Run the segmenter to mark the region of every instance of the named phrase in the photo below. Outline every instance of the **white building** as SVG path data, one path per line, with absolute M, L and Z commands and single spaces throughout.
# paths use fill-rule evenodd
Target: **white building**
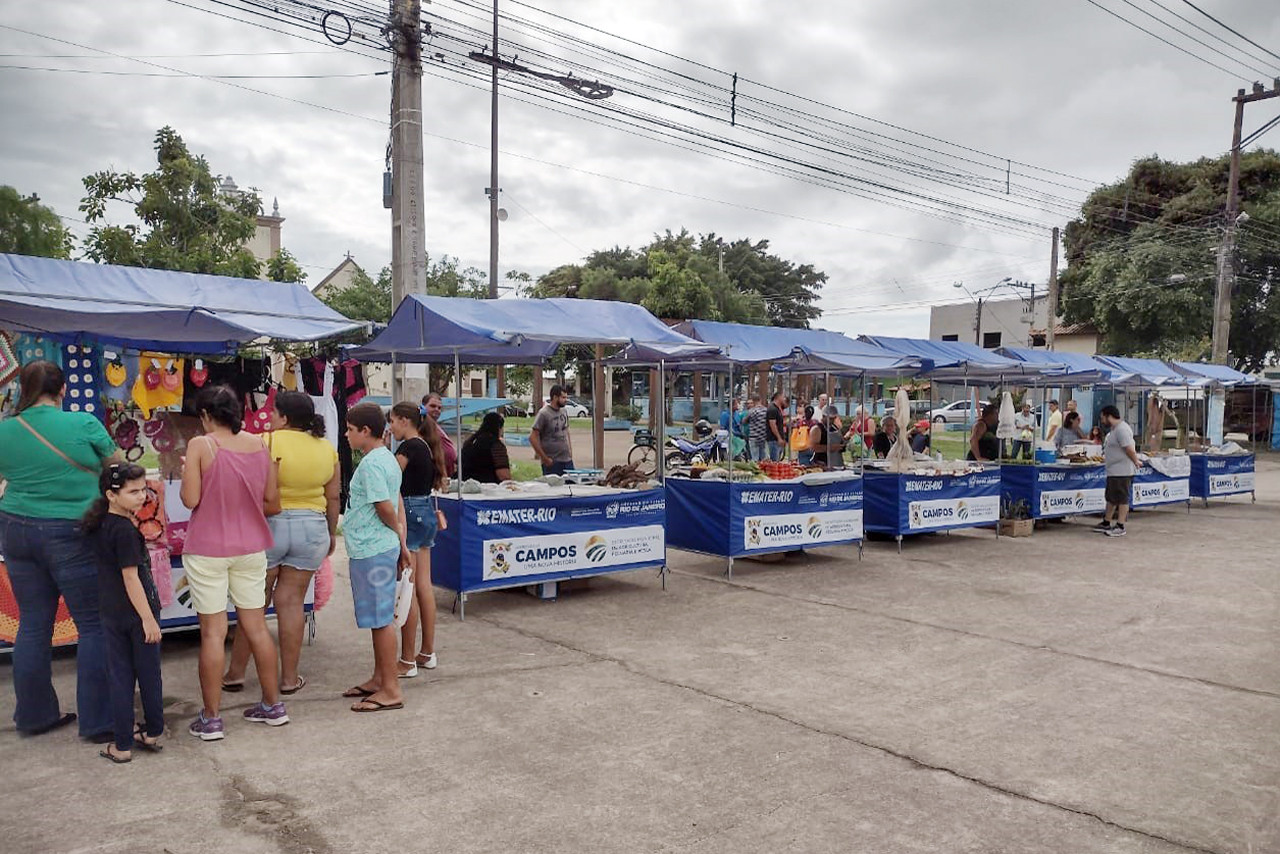
M 930 315 L 930 339 L 972 343 L 990 350 L 1004 346 L 1042 348 L 1046 346 L 1046 334 L 1048 322 L 1048 294 L 1036 294 L 1033 308 L 1030 299 L 1010 298 L 976 300 L 967 298 L 963 301 L 932 307 Z M 1099 336 L 1094 328 L 1085 324 L 1064 325 L 1059 317 L 1055 329 L 1055 349 L 1092 355 L 1098 352 Z

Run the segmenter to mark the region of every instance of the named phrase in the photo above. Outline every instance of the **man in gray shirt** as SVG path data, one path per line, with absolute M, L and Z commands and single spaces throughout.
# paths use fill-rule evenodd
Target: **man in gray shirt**
M 531 427 L 530 444 L 541 464 L 544 475 L 559 474 L 574 468 L 567 412 L 562 409 L 568 401 L 567 391 L 558 384 L 551 387 L 547 404 L 539 411 Z
M 1106 479 L 1105 493 L 1106 509 L 1104 519 L 1093 530 L 1115 537 L 1126 536 L 1125 525 L 1129 509 L 1133 478 L 1142 463 L 1137 453 L 1132 428 L 1121 418 L 1117 407 L 1108 405 L 1102 408 L 1100 415 L 1102 423 L 1109 431 L 1104 442 L 1104 456 Z

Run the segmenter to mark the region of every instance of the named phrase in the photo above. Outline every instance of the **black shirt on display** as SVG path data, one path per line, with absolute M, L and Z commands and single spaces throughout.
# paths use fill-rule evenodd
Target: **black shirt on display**
M 98 562 L 100 612 L 104 618 L 120 622 L 139 618 L 126 590 L 122 570 L 129 567 L 137 567 L 138 576 L 154 616 L 159 617 L 160 602 L 151 570 L 150 558 L 144 536 L 129 519 L 109 512 L 91 537 Z
M 436 466 L 429 445 L 420 437 L 414 436 L 401 443 L 396 450 L 396 455 L 404 458 L 406 462 L 401 481 L 401 495 L 405 497 L 417 497 L 429 495 L 434 485 L 436 476 Z

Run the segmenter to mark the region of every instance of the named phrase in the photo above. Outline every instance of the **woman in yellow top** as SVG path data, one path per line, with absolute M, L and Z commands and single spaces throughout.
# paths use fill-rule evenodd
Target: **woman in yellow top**
M 335 547 L 339 508 L 340 471 L 336 449 L 325 439 L 325 424 L 308 395 L 293 391 L 280 393 L 276 398 L 268 441 L 272 461 L 277 465 L 281 512 L 267 519 L 275 543 L 267 553 L 267 605 L 275 605 L 280 652 L 280 693 L 287 695 L 295 693 L 307 683 L 298 671 L 305 621 L 303 602 L 312 577 Z M 242 691 L 250 652 L 247 641 L 237 631 L 227 674 L 223 680 L 223 689 L 230 692 Z

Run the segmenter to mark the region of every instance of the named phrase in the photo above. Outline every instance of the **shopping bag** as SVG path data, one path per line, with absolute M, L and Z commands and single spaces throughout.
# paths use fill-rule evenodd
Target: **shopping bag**
M 791 451 L 798 453 L 802 451 L 809 450 L 810 446 L 809 432 L 809 428 L 801 425 L 797 425 L 790 430 L 789 444 Z
M 405 568 L 397 582 L 394 615 L 396 627 L 404 627 L 409 617 L 414 599 L 415 589 L 412 568 Z

